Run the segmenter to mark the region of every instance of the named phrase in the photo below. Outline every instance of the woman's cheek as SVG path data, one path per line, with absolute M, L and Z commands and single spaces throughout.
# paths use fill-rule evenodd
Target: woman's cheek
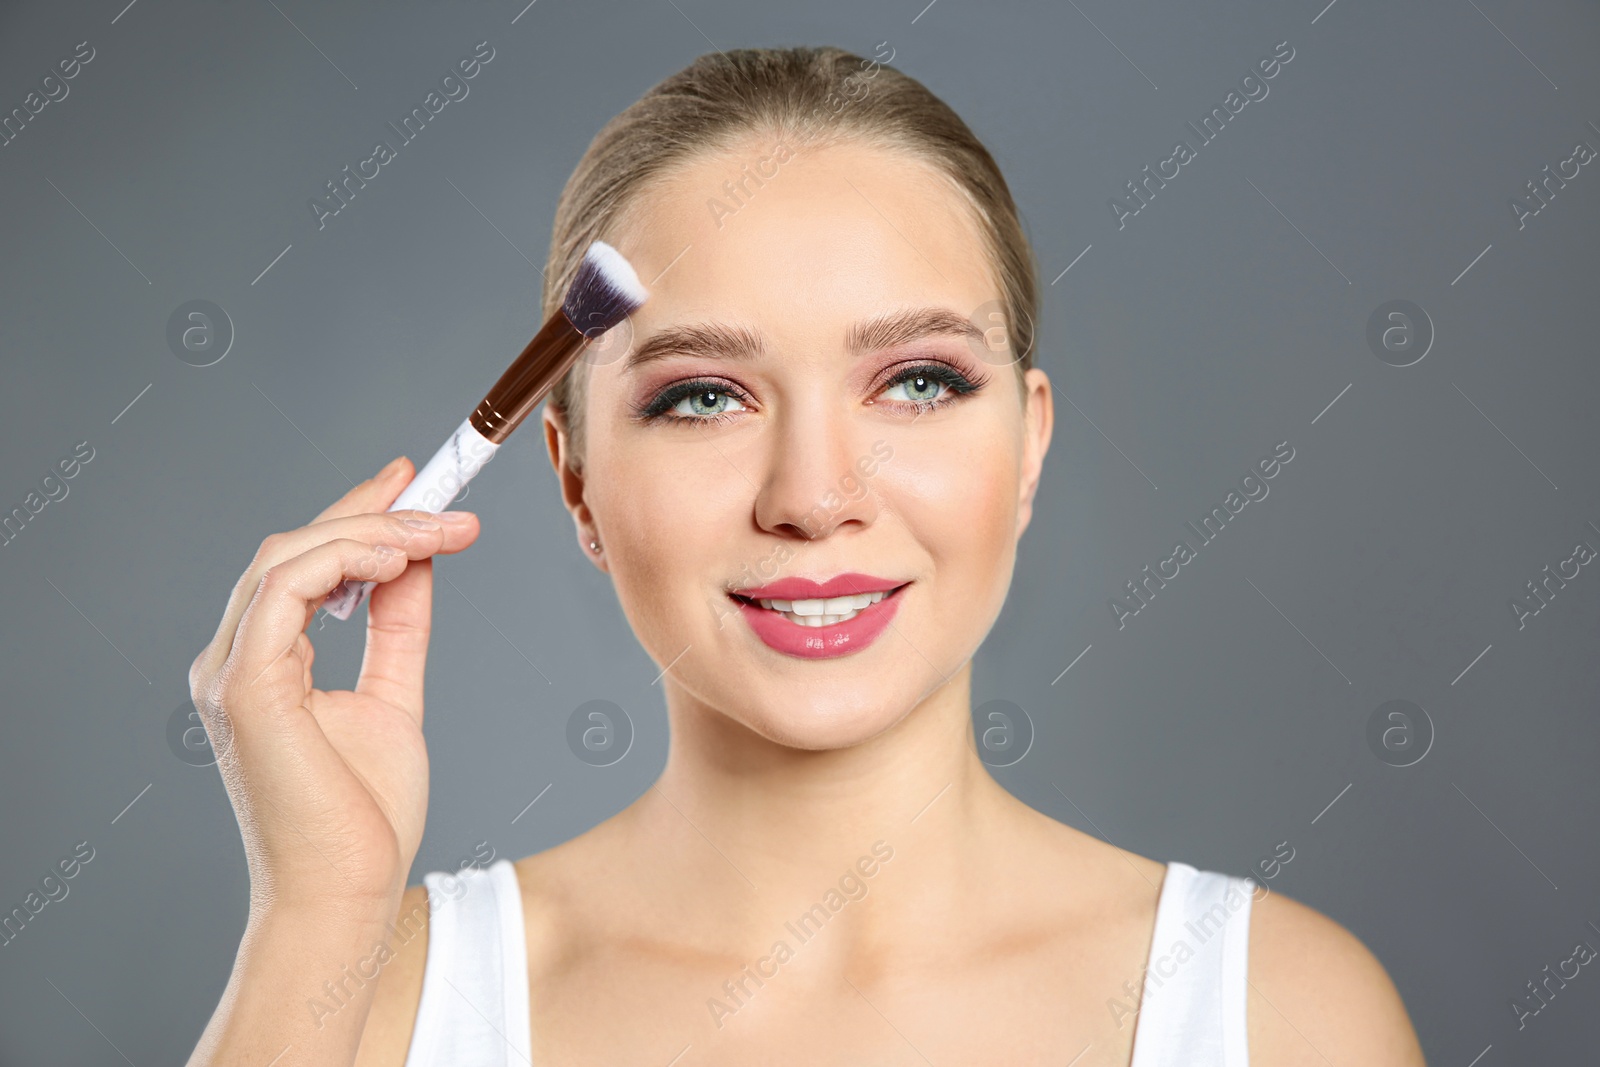
M 1018 460 L 1003 433 L 973 433 L 956 446 L 949 442 L 930 442 L 915 449 L 897 447 L 894 463 L 901 465 L 896 477 L 904 500 L 921 515 L 927 530 L 941 533 L 936 542 L 927 546 L 930 551 L 943 556 L 945 547 L 964 548 L 995 540 L 1014 525 L 1018 475 Z M 908 454 L 905 462 L 900 464 L 901 452 Z
M 981 548 L 984 554 L 978 558 L 990 561 L 998 568 L 1006 568 L 1013 549 L 1018 518 L 1018 498 L 1020 493 L 1021 463 L 1020 447 L 1012 434 L 997 433 L 990 441 L 986 456 L 972 469 L 986 473 L 973 488 L 974 511 L 973 536 L 982 540 Z
M 937 463 L 930 462 L 915 471 L 904 501 L 913 510 L 915 534 L 935 563 L 934 583 L 940 591 L 938 602 L 969 616 L 981 605 L 992 606 L 1003 600 L 1015 534 L 1019 462 L 1003 433 L 974 440 L 959 451 L 963 459 L 955 463 L 944 449 Z
M 652 537 L 651 526 L 671 518 L 662 514 L 656 488 L 637 468 L 608 456 L 608 462 L 590 462 L 590 491 L 586 496 L 599 532 L 602 556 L 624 611 L 634 629 L 645 639 L 661 627 L 660 604 L 664 602 L 663 583 L 647 576 L 660 574 L 659 561 L 669 550 L 670 539 L 658 528 Z
M 610 464 L 608 470 L 596 472 L 606 492 L 596 507 L 596 517 L 614 581 L 641 634 L 682 632 L 688 620 L 685 613 L 705 610 L 701 590 L 717 585 L 737 571 L 738 562 L 723 558 L 733 527 L 726 512 L 731 503 L 720 498 L 711 481 L 678 462 L 655 470 L 637 454 L 627 461 Z

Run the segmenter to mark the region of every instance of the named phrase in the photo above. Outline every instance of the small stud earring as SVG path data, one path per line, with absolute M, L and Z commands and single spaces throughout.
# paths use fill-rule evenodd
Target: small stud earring
M 592 552 L 599 553 L 601 549 L 597 541 L 591 540 L 589 543 L 589 547 Z

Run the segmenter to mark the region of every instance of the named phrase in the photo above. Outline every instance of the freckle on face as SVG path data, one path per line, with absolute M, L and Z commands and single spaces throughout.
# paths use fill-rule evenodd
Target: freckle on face
M 851 323 L 908 306 L 943 306 L 965 315 L 999 295 L 980 232 L 963 202 L 922 164 L 855 145 L 799 152 L 719 227 L 705 202 L 771 145 L 693 162 L 654 188 L 633 214 L 636 224 L 615 239 L 652 291 L 632 325 L 641 340 L 663 325 L 712 321 L 749 326 L 765 336 L 770 356 L 750 364 L 676 357 L 632 375 L 616 360 L 588 368 L 585 501 L 594 514 L 623 611 L 653 659 L 672 666 L 672 681 L 692 696 L 765 734 L 812 748 L 855 742 L 891 725 L 935 681 L 968 657 L 1003 602 L 1014 540 L 1020 416 L 1012 367 L 977 363 L 989 380 L 982 390 L 914 421 L 892 415 L 892 401 L 863 406 L 868 387 L 851 374 L 873 357 L 851 358 L 841 344 Z M 778 657 L 754 641 L 742 618 L 728 616 L 724 585 L 754 570 L 781 543 L 792 550 L 780 573 L 820 578 L 851 570 L 914 583 L 894 630 L 858 654 L 820 662 Z M 640 424 L 631 417 L 640 393 L 701 376 L 734 385 L 755 398 L 755 410 L 720 424 Z M 808 540 L 776 526 L 835 493 L 837 528 Z M 861 477 L 855 463 L 881 439 L 895 451 L 870 477 Z M 964 341 L 944 337 L 945 351 L 970 353 Z M 849 493 L 852 476 L 866 491 Z

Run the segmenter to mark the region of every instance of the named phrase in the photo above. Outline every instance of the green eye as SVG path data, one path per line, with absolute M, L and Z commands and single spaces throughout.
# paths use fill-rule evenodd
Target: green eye
M 674 384 L 666 388 L 635 414 L 642 422 L 717 422 L 730 417 L 733 412 L 744 410 L 744 397 L 725 382 L 708 379 L 694 379 Z M 730 410 L 728 402 L 738 405 Z
M 728 392 L 718 389 L 696 388 L 694 392 L 682 395 L 670 410 L 676 414 L 688 417 L 709 417 L 727 413 L 727 403 L 731 402 L 740 406 L 733 410 L 743 410 L 742 404 Z M 718 397 L 722 402 L 722 406 L 718 407 Z M 689 407 L 684 410 L 685 403 Z
M 634 414 L 640 422 L 718 423 L 730 419 L 737 413 L 747 410 L 748 400 L 730 383 L 713 379 L 693 379 L 669 385 Z M 904 387 L 903 397 L 888 397 L 897 404 L 909 404 L 918 414 L 948 405 L 982 388 L 988 379 L 973 382 L 953 367 L 937 361 L 907 366 L 884 388 L 884 394 Z
M 936 401 L 941 394 L 941 388 L 950 388 L 948 383 L 927 373 L 917 372 L 896 382 L 890 386 L 890 390 L 905 387 L 907 391 L 904 400 L 915 403 L 930 403 Z
M 898 374 L 884 392 L 905 387 L 905 400 L 914 406 L 920 413 L 955 402 L 961 397 L 975 392 L 983 386 L 983 381 L 975 383 L 953 367 L 939 363 L 926 363 L 907 368 Z

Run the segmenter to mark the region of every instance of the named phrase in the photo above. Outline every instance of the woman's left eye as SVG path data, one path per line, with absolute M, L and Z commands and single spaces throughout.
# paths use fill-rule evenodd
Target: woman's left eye
M 923 368 L 904 374 L 885 390 L 885 395 L 892 394 L 894 390 L 903 388 L 907 391 L 902 397 L 889 397 L 916 404 L 926 404 L 935 403 L 945 395 L 941 390 L 954 390 L 954 385 L 944 377 L 935 374 L 929 369 Z
M 942 363 L 926 363 L 902 370 L 884 391 L 885 396 L 903 387 L 905 391 L 904 400 L 917 409 L 919 415 L 928 410 L 956 402 L 962 397 L 978 391 L 987 381 L 987 377 L 974 381 L 953 367 Z

